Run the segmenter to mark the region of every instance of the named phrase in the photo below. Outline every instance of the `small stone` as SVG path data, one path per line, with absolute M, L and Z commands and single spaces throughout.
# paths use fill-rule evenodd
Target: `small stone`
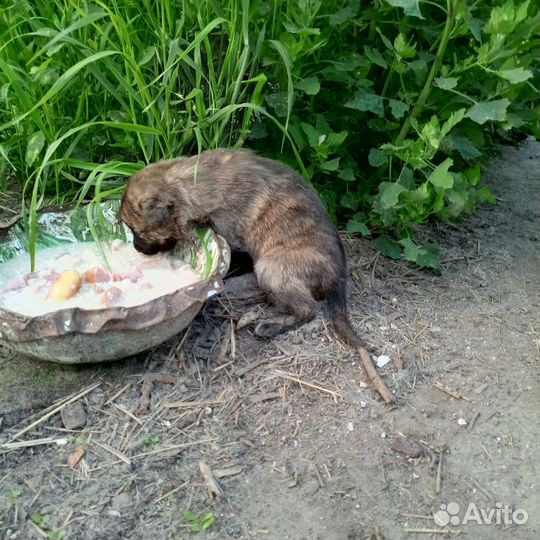
M 467 421 L 465 419 L 461 418 L 460 417 L 457 421 L 458 425 L 462 426 L 466 426 L 467 425 Z
M 368 387 L 367 383 L 363 382 L 365 381 L 360 381 L 359 385 L 361 389 L 362 388 L 366 388 Z
M 400 438 L 395 441 L 391 446 L 393 450 L 402 454 L 407 458 L 418 458 L 422 453 L 422 447 L 412 440 Z
M 71 430 L 79 429 L 85 426 L 87 421 L 87 415 L 85 410 L 81 402 L 77 400 L 77 402 L 67 406 L 61 410 L 61 418 L 65 428 Z
M 347 426 L 348 431 L 352 432 L 354 429 L 354 427 L 353 422 L 349 422 Z
M 387 364 L 391 362 L 391 360 L 389 356 L 385 355 L 380 355 L 376 360 L 376 364 L 378 368 L 381 368 L 387 365 Z
M 385 437 L 386 439 L 386 433 L 384 432 L 383 431 L 380 435 L 380 437 L 384 439 Z

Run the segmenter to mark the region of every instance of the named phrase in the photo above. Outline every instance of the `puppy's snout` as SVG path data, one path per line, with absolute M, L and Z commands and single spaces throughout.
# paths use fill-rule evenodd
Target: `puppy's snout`
M 153 255 L 163 251 L 167 251 L 175 247 L 176 241 L 172 238 L 168 238 L 163 240 L 163 241 L 151 243 L 147 242 L 134 233 L 133 234 L 133 244 L 135 249 L 141 253 L 148 255 Z
M 133 239 L 133 243 L 134 247 L 137 251 L 146 255 L 154 255 L 160 251 L 158 246 L 147 243 L 139 237 L 134 234 Z

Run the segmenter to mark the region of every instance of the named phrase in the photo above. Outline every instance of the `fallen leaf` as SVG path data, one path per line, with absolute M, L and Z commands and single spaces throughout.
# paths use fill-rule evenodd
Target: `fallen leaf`
M 68 457 L 67 461 L 68 465 L 71 469 L 75 469 L 83 457 L 86 452 L 87 449 L 85 445 L 81 445 L 76 448 Z

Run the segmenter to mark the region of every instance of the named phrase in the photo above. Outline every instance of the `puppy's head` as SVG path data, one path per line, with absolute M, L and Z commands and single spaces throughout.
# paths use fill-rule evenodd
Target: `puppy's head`
M 136 250 L 147 255 L 151 255 L 171 249 L 175 246 L 177 238 L 175 219 L 175 200 L 160 176 L 161 170 L 148 168 L 137 174 L 131 179 L 123 197 L 120 210 L 120 218 L 131 230 L 133 234 L 133 242 Z

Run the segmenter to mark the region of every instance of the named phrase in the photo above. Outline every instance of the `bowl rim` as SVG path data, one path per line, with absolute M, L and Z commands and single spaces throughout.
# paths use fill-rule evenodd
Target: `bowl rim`
M 113 330 L 140 330 L 151 327 L 179 315 L 194 303 L 203 304 L 207 299 L 216 294 L 223 288 L 223 278 L 228 269 L 230 258 L 230 249 L 226 241 L 210 228 L 204 228 L 211 233 L 211 242 L 215 247 L 216 264 L 208 277 L 135 306 L 120 306 L 96 309 L 86 309 L 79 307 L 67 308 L 36 316 L 25 315 L 0 307 L 0 340 L 7 342 L 13 341 L 18 342 L 61 336 L 77 332 L 87 334 L 95 334 L 102 331 Z M 60 213 L 69 213 L 71 209 L 64 206 Z M 58 207 L 43 213 L 59 213 Z

